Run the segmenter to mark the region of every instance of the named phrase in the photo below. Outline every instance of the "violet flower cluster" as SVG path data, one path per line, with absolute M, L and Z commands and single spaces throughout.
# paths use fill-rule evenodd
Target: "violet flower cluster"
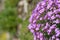
M 60 25 L 60 0 L 44 0 L 40 2 L 39 2 L 36 7 L 32 12 L 32 14 L 29 20 L 30 23 L 28 27 L 30 31 L 30 33 L 31 31 L 34 37 L 34 40 L 60 40 L 60 27 L 57 25 Z

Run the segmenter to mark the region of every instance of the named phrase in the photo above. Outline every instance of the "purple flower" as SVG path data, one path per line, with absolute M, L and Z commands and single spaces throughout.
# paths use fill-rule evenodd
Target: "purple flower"
M 39 2 L 36 7 L 32 12 L 32 14 L 29 20 L 30 23 L 28 27 L 30 31 L 33 35 L 34 36 L 34 40 L 60 40 L 59 36 L 60 38 L 60 30 L 57 26 L 57 24 L 60 24 L 60 0 L 44 0 L 40 2 Z M 46 37 L 46 35 L 47 35 L 47 36 Z M 47 37 L 48 36 L 50 37 Z
M 55 35 L 53 35 L 52 38 L 52 40 L 56 39 L 55 38 Z
M 53 14 L 53 16 L 51 16 L 51 19 L 54 20 L 56 18 Z
M 51 11 L 46 14 L 49 16 L 50 16 L 54 13 Z

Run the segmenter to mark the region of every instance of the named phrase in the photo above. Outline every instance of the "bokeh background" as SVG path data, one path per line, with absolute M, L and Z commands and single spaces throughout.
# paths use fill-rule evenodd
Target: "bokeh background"
M 36 4 L 41 0 L 0 0 L 0 40 L 33 40 L 32 32 L 31 34 L 29 30 L 28 28 L 29 20 L 30 14 L 31 16 L 32 10 L 35 8 Z

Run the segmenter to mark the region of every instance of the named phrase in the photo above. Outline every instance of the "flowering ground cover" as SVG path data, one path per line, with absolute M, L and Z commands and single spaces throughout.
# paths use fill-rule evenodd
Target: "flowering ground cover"
M 30 23 L 28 27 L 30 31 L 33 35 L 34 36 L 34 40 L 60 40 L 60 0 L 44 0 L 40 2 L 39 2 L 36 7 L 32 12 L 32 14 L 29 20 Z

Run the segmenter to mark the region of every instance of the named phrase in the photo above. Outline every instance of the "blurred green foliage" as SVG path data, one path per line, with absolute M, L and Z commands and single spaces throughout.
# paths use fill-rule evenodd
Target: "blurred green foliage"
M 15 27 L 17 24 L 16 20 L 17 16 L 16 11 L 15 9 L 8 8 L 4 10 L 0 13 L 0 29 L 7 30 L 9 30 L 10 27 Z
M 5 0 L 5 7 L 16 7 L 18 3 L 20 0 Z
M 0 32 L 1 30 L 6 31 L 15 32 L 16 31 L 16 27 L 18 23 L 19 22 L 23 21 L 21 20 L 16 16 L 18 16 L 17 13 L 17 6 L 15 5 L 17 5 L 19 0 L 5 0 L 5 9 L 4 10 L 0 12 Z M 18 19 L 18 20 L 17 21 L 17 19 Z
M 22 24 L 22 28 L 20 30 L 20 39 L 23 40 L 33 40 L 33 36 L 32 35 L 27 27 L 29 23 L 28 21 L 29 17 L 29 15 L 26 19 L 26 20 L 23 21 L 22 19 L 18 18 L 17 7 L 17 3 L 18 5 L 19 0 L 6 0 L 5 3 L 5 9 L 4 10 L 0 12 L 0 32 L 3 31 L 10 31 L 8 32 L 12 33 L 12 35 L 16 33 L 16 28 L 20 22 Z M 31 13 L 31 11 L 28 12 Z
M 32 34 L 27 27 L 29 23 L 28 21 L 29 17 L 27 17 L 25 21 L 22 22 L 22 26 L 20 30 L 20 39 L 23 40 L 33 40 L 33 38 Z

